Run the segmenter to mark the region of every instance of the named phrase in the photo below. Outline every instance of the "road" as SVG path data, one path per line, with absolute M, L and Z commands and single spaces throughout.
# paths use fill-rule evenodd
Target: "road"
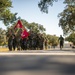
M 45 51 L 47 52 L 43 51 L 33 51 L 31 52 L 33 53 L 29 53 L 32 51 L 27 51 L 29 52 L 23 53 L 25 52 L 9 52 L 3 53 L 5 52 L 0 53 L 0 75 L 75 75 L 75 55 L 74 55 L 75 53 L 72 51 L 65 51 L 67 52 L 63 51 L 55 51 L 57 52 L 51 51 Z M 54 53 L 54 55 L 50 54 L 53 53 Z M 40 52 L 42 53 L 40 54 L 39 52 Z M 48 52 L 48 56 L 47 54 Z M 69 52 L 69 56 L 68 54 Z

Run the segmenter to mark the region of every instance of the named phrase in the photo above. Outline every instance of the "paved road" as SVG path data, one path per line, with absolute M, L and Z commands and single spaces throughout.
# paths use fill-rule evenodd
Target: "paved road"
M 45 51 L 47 52 L 43 51 L 32 51 L 32 54 L 31 51 L 27 51 L 15 52 L 8 52 L 4 53 L 3 51 L 3 55 L 1 52 L 0 55 L 0 75 L 75 75 L 75 55 L 74 55 L 75 53 L 72 51 L 61 51 L 57 50 L 56 52 L 52 51 Z M 41 56 L 39 53 L 39 52 L 43 54 Z M 68 55 L 68 53 L 70 54 L 72 55 Z M 24 53 L 25 52 L 27 53 Z M 67 54 L 64 54 L 65 53 Z

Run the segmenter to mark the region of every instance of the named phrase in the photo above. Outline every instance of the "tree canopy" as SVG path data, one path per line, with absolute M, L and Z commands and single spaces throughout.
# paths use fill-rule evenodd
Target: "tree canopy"
M 73 43 L 74 46 L 75 44 L 75 33 L 74 32 L 72 33 L 67 37 L 66 36 L 65 40 Z
M 0 21 L 4 21 L 3 22 L 6 26 L 10 24 L 11 23 L 16 20 L 16 17 L 17 13 L 11 13 L 10 8 L 12 7 L 12 3 L 11 0 L 0 0 Z
M 64 34 L 66 34 L 66 35 L 75 31 L 75 0 L 65 0 L 62 2 L 66 5 L 64 10 L 59 14 L 58 13 L 59 21 L 59 25 L 62 29 Z M 49 5 L 52 6 L 54 1 L 55 2 L 60 1 L 58 0 L 40 0 L 40 2 L 38 4 L 39 7 L 42 12 L 48 13 L 48 9 Z
M 64 34 L 68 34 L 75 31 L 75 0 L 67 0 L 69 1 L 65 2 L 67 4 L 64 10 L 62 10 L 64 11 L 59 14 L 60 21 L 59 19 L 59 27 L 60 25 L 63 30 Z
M 38 4 L 39 7 L 42 12 L 48 13 L 48 9 L 49 5 L 52 6 L 53 4 L 53 2 L 57 2 L 59 0 L 40 0 L 40 2 Z
M 50 34 L 46 35 L 46 36 L 48 40 L 48 44 L 52 46 L 57 46 L 59 43 L 58 38 L 60 38 L 55 35 L 48 35 Z

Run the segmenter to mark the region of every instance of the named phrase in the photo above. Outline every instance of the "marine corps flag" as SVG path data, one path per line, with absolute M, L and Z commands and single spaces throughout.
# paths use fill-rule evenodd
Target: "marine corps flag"
M 16 33 L 18 33 L 19 30 L 22 29 L 21 36 L 22 39 L 26 38 L 30 35 L 29 34 L 23 25 L 21 21 L 22 20 L 18 20 L 17 24 L 15 25 L 14 29 L 17 29 Z
M 20 20 L 18 20 L 18 21 L 14 28 L 22 28 L 23 26 Z
M 22 29 L 21 38 L 23 39 L 28 37 L 29 35 L 29 34 L 26 29 Z

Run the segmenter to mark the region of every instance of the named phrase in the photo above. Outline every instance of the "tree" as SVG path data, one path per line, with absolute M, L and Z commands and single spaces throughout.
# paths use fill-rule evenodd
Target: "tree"
M 74 31 L 75 31 L 75 0 L 64 0 L 64 2 L 62 3 L 66 4 L 66 6 L 64 10 L 62 11 L 64 12 L 62 12 L 58 15 L 59 19 L 59 27 L 60 25 L 62 29 L 64 34 L 66 35 Z M 38 4 L 39 7 L 42 12 L 48 13 L 48 8 L 50 4 L 52 7 L 53 3 L 53 2 L 57 2 L 59 0 L 40 0 L 40 2 Z
M 57 46 L 59 42 L 58 41 L 58 37 L 54 35 L 49 35 L 48 33 L 47 37 L 49 46 L 50 45 L 53 46 Z
M 12 22 L 16 20 L 16 17 L 17 13 L 13 13 L 15 14 L 11 13 L 10 8 L 11 6 L 12 8 L 12 4 L 11 0 L 0 0 L 0 20 L 3 21 L 3 22 L 6 26 L 10 24 L 10 23 L 14 23 Z
M 75 0 L 67 0 L 69 1 L 65 0 L 67 1 L 63 2 L 67 4 L 64 10 L 63 9 L 63 13 L 62 11 L 58 16 L 60 18 L 59 23 L 59 27 L 60 25 L 63 30 L 64 34 L 68 34 L 74 31 L 75 31 Z
M 40 2 L 38 4 L 39 7 L 42 12 L 48 13 L 48 8 L 50 4 L 52 7 L 53 3 L 53 2 L 57 2 L 59 0 L 40 0 Z
M 74 46 L 75 44 L 75 33 L 74 32 L 72 33 L 67 37 L 66 36 L 65 40 L 73 43 Z
M 0 45 L 2 45 L 6 44 L 6 30 L 3 30 L 1 27 L 0 30 Z
M 39 24 L 39 26 L 38 26 L 41 34 L 43 32 L 47 30 L 42 26 L 44 25 Z

